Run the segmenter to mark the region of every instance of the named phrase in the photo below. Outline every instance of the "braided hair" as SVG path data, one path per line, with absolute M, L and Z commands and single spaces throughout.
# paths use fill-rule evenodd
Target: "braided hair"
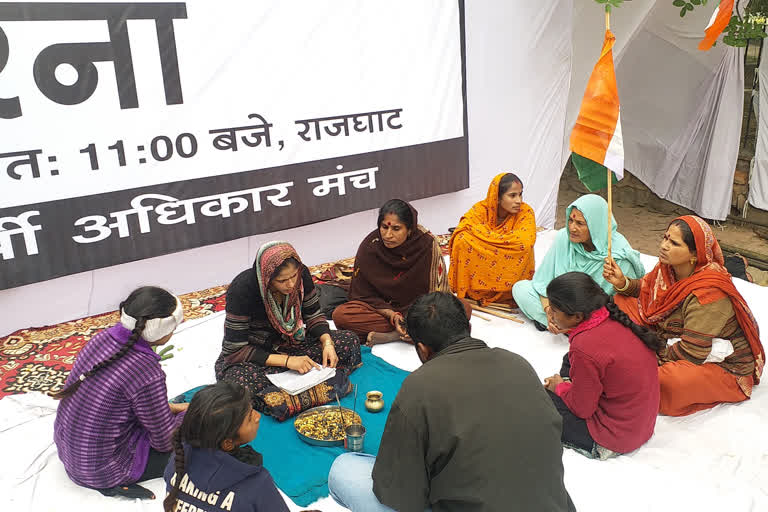
M 582 272 L 568 272 L 553 279 L 547 287 L 547 296 L 551 305 L 566 314 L 573 315 L 579 313 L 583 315 L 584 319 L 588 319 L 592 313 L 602 307 L 606 307 L 611 318 L 629 329 L 651 350 L 658 352 L 665 346 L 665 342 L 652 331 L 645 327 L 635 324 L 615 303 L 590 276 Z
M 165 511 L 170 512 L 175 509 L 180 489 L 180 484 L 186 469 L 184 442 L 194 448 L 209 450 L 220 450 L 222 442 L 228 439 L 235 439 L 242 424 L 251 410 L 251 401 L 249 391 L 239 384 L 221 381 L 216 384 L 206 386 L 195 394 L 180 426 L 173 434 L 172 440 L 175 457 L 174 465 L 175 479 L 171 490 L 163 502 Z
M 127 353 L 140 338 L 148 320 L 156 318 L 163 318 L 171 315 L 176 307 L 176 299 L 172 294 L 161 288 L 150 286 L 145 286 L 135 290 L 119 305 L 121 310 L 136 319 L 136 323 L 131 335 L 127 341 L 120 349 L 107 359 L 96 364 L 67 387 L 50 395 L 55 399 L 60 400 L 73 395 L 78 389 L 83 381 L 93 375 L 101 369 L 110 365 Z

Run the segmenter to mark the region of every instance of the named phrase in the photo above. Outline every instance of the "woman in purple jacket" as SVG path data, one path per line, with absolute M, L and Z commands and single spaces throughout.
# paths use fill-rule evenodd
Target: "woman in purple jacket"
M 188 404 L 168 404 L 165 374 L 160 365 L 160 358 L 151 347 L 166 344 L 184 317 L 180 300 L 166 290 L 149 286 L 136 289 L 120 305 L 121 318 L 118 324 L 95 335 L 79 353 L 63 390 L 51 395 L 60 401 L 54 426 L 54 438 L 60 458 L 69 477 L 79 485 L 99 490 L 104 495 L 154 499 L 154 493 L 135 483 L 162 476 L 172 448 L 171 437 L 173 430 L 180 424 Z

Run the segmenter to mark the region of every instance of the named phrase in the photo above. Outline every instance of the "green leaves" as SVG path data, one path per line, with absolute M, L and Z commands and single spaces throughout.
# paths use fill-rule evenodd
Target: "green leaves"
M 599 4 L 604 4 L 607 12 L 611 12 L 611 8 L 614 7 L 620 7 L 624 0 L 594 0 Z
M 748 39 L 761 39 L 766 37 L 765 27 L 766 18 L 764 14 L 759 14 L 768 11 L 768 0 L 752 0 L 746 10 L 752 15 L 747 17 L 733 16 L 724 32 L 723 42 L 729 46 L 740 47 L 746 47 Z M 672 6 L 680 8 L 679 16 L 684 17 L 689 12 L 694 10 L 694 6 L 703 6 L 707 5 L 708 0 L 672 0 Z M 595 0 L 599 5 L 604 5 L 607 12 L 611 12 L 612 7 L 620 7 L 624 0 Z
M 166 345 L 161 350 L 157 350 L 161 347 L 153 347 L 153 349 L 160 357 L 162 362 L 163 361 L 171 358 L 175 355 L 169 352 L 175 347 L 172 345 Z
M 739 14 L 732 16 L 730 21 L 724 32 L 723 42 L 729 46 L 738 47 L 746 47 L 750 39 L 761 39 L 766 37 L 765 27 L 768 20 L 762 13 L 768 10 L 768 0 L 752 0 L 746 10 L 749 15 L 742 18 Z M 680 17 L 684 17 L 689 11 L 693 11 L 695 6 L 702 6 L 706 5 L 708 0 L 672 0 L 672 5 L 680 8 Z
M 738 47 L 746 47 L 749 39 L 760 39 L 764 38 L 768 35 L 765 31 L 765 24 L 756 22 L 754 17 L 750 16 L 745 19 L 740 19 L 736 16 L 733 16 L 728 25 L 724 30 L 723 42 L 729 46 Z M 759 21 L 765 21 L 765 18 L 758 18 Z
M 674 0 L 673 5 L 677 7 L 681 7 L 680 16 L 684 17 L 687 12 L 694 10 L 694 5 L 701 5 L 703 0 L 691 0 L 690 2 L 683 0 Z

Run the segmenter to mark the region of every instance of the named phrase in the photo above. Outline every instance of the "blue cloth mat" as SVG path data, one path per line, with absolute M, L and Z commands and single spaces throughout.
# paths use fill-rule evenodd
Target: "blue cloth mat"
M 264 464 L 281 490 L 300 506 L 306 506 L 323 497 L 328 496 L 327 477 L 334 459 L 345 451 L 342 447 L 322 447 L 309 445 L 301 440 L 295 431 L 293 418 L 281 423 L 266 415 L 262 415 L 257 437 L 250 445 L 263 455 Z M 363 365 L 351 374 L 350 381 L 358 386 L 357 410 L 366 429 L 364 452 L 374 455 L 378 453 L 380 442 L 390 406 L 408 373 L 393 366 L 371 353 L 371 348 L 361 347 Z M 367 391 L 377 390 L 382 392 L 385 406 L 381 412 L 373 414 L 368 412 L 364 406 Z M 342 406 L 352 409 L 355 395 L 351 393 L 341 401 Z M 184 401 L 189 401 L 200 386 L 184 393 Z

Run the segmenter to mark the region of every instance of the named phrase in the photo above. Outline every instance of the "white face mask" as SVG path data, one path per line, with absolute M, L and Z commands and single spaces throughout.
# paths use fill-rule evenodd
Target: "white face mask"
M 167 317 L 147 320 L 143 331 L 140 336 L 148 342 L 155 342 L 175 331 L 176 327 L 183 321 L 183 310 L 181 302 L 179 298 L 175 296 L 176 302 L 176 307 L 171 315 Z M 120 322 L 126 329 L 133 330 L 136 325 L 136 319 L 128 314 L 122 309 Z

